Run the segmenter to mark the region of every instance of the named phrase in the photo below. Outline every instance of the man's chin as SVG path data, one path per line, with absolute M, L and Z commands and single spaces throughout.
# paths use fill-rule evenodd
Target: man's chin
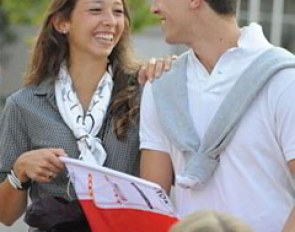
M 165 42 L 169 44 L 179 44 L 180 42 L 176 40 L 176 39 L 171 37 L 165 36 Z

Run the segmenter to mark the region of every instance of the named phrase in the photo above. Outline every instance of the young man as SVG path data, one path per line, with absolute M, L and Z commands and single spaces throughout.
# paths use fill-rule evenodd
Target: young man
M 282 49 L 275 48 L 265 39 L 261 27 L 255 23 L 243 28 L 238 27 L 235 15 L 236 0 L 219 1 L 207 0 L 154 0 L 151 9 L 160 17 L 166 41 L 172 44 L 184 44 L 191 48 L 176 60 L 165 78 L 146 84 L 143 95 L 141 110 L 141 148 L 142 152 L 141 169 L 141 176 L 158 183 L 169 192 L 174 181 L 173 198 L 180 216 L 199 210 L 214 210 L 232 214 L 240 218 L 256 231 L 278 232 L 287 227 L 292 232 L 292 211 L 294 203 L 295 191 L 292 176 L 295 172 L 295 102 L 290 99 L 295 99 L 295 63 L 293 55 Z M 289 217 L 289 223 L 285 223 Z

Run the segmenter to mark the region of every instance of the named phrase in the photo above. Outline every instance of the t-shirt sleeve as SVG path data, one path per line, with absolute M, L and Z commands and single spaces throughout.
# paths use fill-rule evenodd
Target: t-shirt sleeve
M 281 91 L 277 102 L 275 115 L 276 131 L 279 142 L 286 160 L 289 161 L 295 159 L 295 99 L 295 69 L 283 71 L 283 75 L 292 75 L 293 77 L 291 81 L 285 85 L 286 87 Z
M 164 132 L 163 132 L 161 124 L 158 117 L 154 99 L 151 86 L 152 86 L 150 82 L 147 82 L 144 88 L 141 102 L 140 117 L 140 149 L 144 149 L 155 150 L 170 153 L 170 148 L 168 140 Z
M 28 138 L 26 130 L 22 118 L 21 113 L 15 102 L 12 99 L 8 98 L 5 106 L 3 110 L 0 115 L 0 175 L 0 183 L 6 178 L 7 174 L 11 169 L 17 157 L 22 153 L 28 150 Z

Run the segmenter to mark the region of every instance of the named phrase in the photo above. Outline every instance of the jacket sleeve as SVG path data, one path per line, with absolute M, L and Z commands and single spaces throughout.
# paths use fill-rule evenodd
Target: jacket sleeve
M 21 111 L 19 107 L 11 97 L 9 97 L 6 102 L 5 106 L 0 116 L 0 182 L 4 181 L 8 173 L 11 169 L 17 157 L 21 154 L 29 149 L 29 140 L 27 131 L 26 126 L 22 118 Z

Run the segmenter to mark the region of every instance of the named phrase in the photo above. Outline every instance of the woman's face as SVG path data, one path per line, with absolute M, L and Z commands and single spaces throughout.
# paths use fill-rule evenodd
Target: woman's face
M 122 0 L 78 0 L 69 21 L 65 22 L 67 31 L 67 35 L 69 43 L 70 52 L 70 56 L 73 57 L 77 56 L 82 58 L 88 57 L 96 59 L 104 59 L 108 57 L 122 36 L 124 29 L 124 23 L 125 19 L 123 3 Z

